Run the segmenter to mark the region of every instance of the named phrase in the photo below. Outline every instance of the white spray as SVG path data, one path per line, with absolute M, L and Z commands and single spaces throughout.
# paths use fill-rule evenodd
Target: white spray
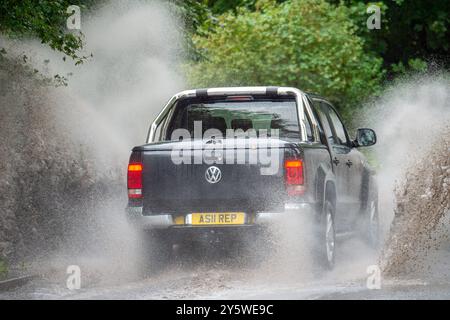
M 75 239 L 90 252 L 90 258 L 73 256 L 70 250 L 66 252 L 63 246 L 55 264 L 59 267 L 63 263 L 93 265 L 104 275 L 111 269 L 123 268 L 125 272 L 135 260 L 130 256 L 133 233 L 128 230 L 125 218 L 126 195 L 125 178 L 127 162 L 132 147 L 144 143 L 149 125 L 169 97 L 182 88 L 182 80 L 177 71 L 181 39 L 177 19 L 166 6 L 156 1 L 111 1 L 91 14 L 82 12 L 82 30 L 86 43 L 84 54 L 93 54 L 93 58 L 78 66 L 74 66 L 68 59 L 65 63 L 61 55 L 46 48 L 36 41 L 15 42 L 4 39 L 8 53 L 13 56 L 23 53 L 30 57 L 29 64 L 49 77 L 55 74 L 68 75 L 68 86 L 46 90 L 48 98 L 46 102 L 53 117 L 53 122 L 49 126 L 53 127 L 55 135 L 64 136 L 65 142 L 63 146 L 67 151 L 68 157 L 83 152 L 92 179 L 101 184 L 103 180 L 117 182 L 114 194 L 104 194 L 103 198 L 98 199 L 95 208 L 89 208 L 85 203 L 79 203 L 80 210 L 85 210 L 92 215 L 92 223 L 98 226 L 98 234 L 91 234 L 87 231 L 79 230 Z M 92 261 L 92 255 L 97 256 L 99 261 Z M 72 217 L 66 217 L 69 224 Z

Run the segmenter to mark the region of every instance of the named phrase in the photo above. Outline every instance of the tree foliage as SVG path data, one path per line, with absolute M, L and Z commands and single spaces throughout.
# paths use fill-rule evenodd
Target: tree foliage
M 370 1 L 350 0 L 327 0 L 333 4 L 344 3 L 351 11 L 351 17 L 358 29 L 358 34 L 366 40 L 367 50 L 383 58 L 385 67 L 390 74 L 402 73 L 408 70 L 415 70 L 422 71 L 426 66 L 426 62 L 438 63 L 442 67 L 449 67 L 450 43 L 450 0 L 436 0 L 432 1 L 422 0 L 387 0 L 374 2 Z M 367 15 L 365 10 L 369 4 L 377 4 L 381 9 L 382 24 L 380 30 L 368 30 L 366 26 Z
M 169 0 L 184 19 L 185 45 L 191 65 L 188 69 L 192 85 L 264 84 L 268 83 L 291 85 L 322 93 L 343 104 L 349 104 L 375 91 L 385 71 L 390 77 L 413 70 L 425 71 L 432 63 L 448 68 L 450 64 L 450 0 L 382 0 L 376 1 L 358 0 Z M 91 7 L 106 0 L 1 0 L 0 5 L 0 32 L 11 37 L 37 37 L 43 43 L 81 63 L 86 57 L 80 55 L 84 40 L 82 33 L 66 30 L 66 21 L 69 15 L 66 10 L 69 5 L 80 5 L 82 9 Z M 380 30 L 367 30 L 366 23 L 368 16 L 366 9 L 370 3 L 381 7 L 382 26 Z M 0 47 L 0 56 L 6 52 Z M 384 71 L 380 71 L 380 59 Z
M 378 1 L 358 0 L 325 0 L 331 5 L 345 5 L 349 11 L 349 17 L 355 25 L 357 35 L 364 39 L 365 51 L 370 54 L 383 58 L 383 66 L 390 76 L 410 71 L 423 71 L 433 65 L 446 68 L 450 68 L 450 41 L 450 1 L 446 0 L 382 0 Z M 197 1 L 213 14 L 222 14 L 228 11 L 236 12 L 237 8 L 244 7 L 251 10 L 255 10 L 258 0 L 205 0 Z M 369 15 L 366 10 L 369 5 L 376 5 L 380 7 L 382 24 L 380 30 L 369 30 L 365 24 Z M 278 4 L 291 0 L 277 0 Z
M 67 13 L 67 8 L 71 5 L 76 5 L 83 6 L 92 4 L 91 0 L 23 0 L 19 1 L 15 0 L 2 0 L 0 3 L 0 32 L 12 37 L 22 37 L 33 36 L 39 38 L 43 44 L 47 44 L 53 49 L 61 52 L 80 63 L 87 57 L 80 56 L 79 53 L 83 46 L 83 36 L 81 32 L 69 32 L 66 29 L 66 21 L 72 13 Z
M 195 86 L 264 85 L 294 86 L 307 91 L 319 92 L 341 105 L 352 105 L 361 98 L 376 91 L 383 73 L 381 69 L 382 60 L 364 52 L 364 41 L 355 34 L 356 29 L 349 17 L 349 9 L 341 5 L 333 6 L 323 0 L 293 0 L 279 4 L 274 1 L 267 0 L 256 3 L 256 11 L 245 8 L 238 8 L 235 13 L 231 11 L 219 16 L 215 24 L 203 34 L 194 36 L 194 43 L 205 59 L 188 67 L 191 84 Z

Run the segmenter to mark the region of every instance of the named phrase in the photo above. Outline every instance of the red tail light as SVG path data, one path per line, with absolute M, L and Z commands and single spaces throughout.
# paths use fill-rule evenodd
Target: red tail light
M 304 188 L 303 161 L 300 159 L 287 159 L 284 164 L 285 170 L 285 178 L 286 188 L 289 195 L 300 195 L 304 194 Z
M 253 96 L 241 95 L 243 96 L 229 96 L 225 99 L 228 101 L 250 101 L 254 100 Z
M 143 168 L 141 163 L 130 163 L 128 166 L 128 197 L 131 198 L 142 198 L 142 174 Z

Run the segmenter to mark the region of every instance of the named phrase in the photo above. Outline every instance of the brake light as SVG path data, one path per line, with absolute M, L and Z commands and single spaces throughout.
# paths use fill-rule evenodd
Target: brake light
M 300 159 L 287 159 L 284 164 L 285 170 L 285 178 L 286 188 L 289 195 L 300 195 L 304 194 L 305 189 L 304 188 L 303 161 Z
M 226 100 L 229 101 L 250 101 L 254 100 L 253 96 L 241 95 L 243 96 L 230 96 L 226 97 Z
M 128 197 L 131 198 L 142 198 L 142 173 L 143 169 L 142 164 L 138 163 L 130 163 L 128 166 L 127 185 L 128 183 Z

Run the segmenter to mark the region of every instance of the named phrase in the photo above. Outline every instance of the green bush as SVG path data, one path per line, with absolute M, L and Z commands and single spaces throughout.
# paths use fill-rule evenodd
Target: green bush
M 188 79 L 192 87 L 244 85 L 267 85 L 294 86 L 306 91 L 316 92 L 326 96 L 340 106 L 354 106 L 361 99 L 377 91 L 383 73 L 381 68 L 382 60 L 365 53 L 363 40 L 354 33 L 356 29 L 349 17 L 349 9 L 341 5 L 332 5 L 323 0 L 292 0 L 280 4 L 270 0 L 257 2 L 255 12 L 245 8 L 237 8 L 236 13 L 228 12 L 217 17 L 216 23 L 200 33 L 194 36 L 194 44 L 204 58 L 187 66 Z

